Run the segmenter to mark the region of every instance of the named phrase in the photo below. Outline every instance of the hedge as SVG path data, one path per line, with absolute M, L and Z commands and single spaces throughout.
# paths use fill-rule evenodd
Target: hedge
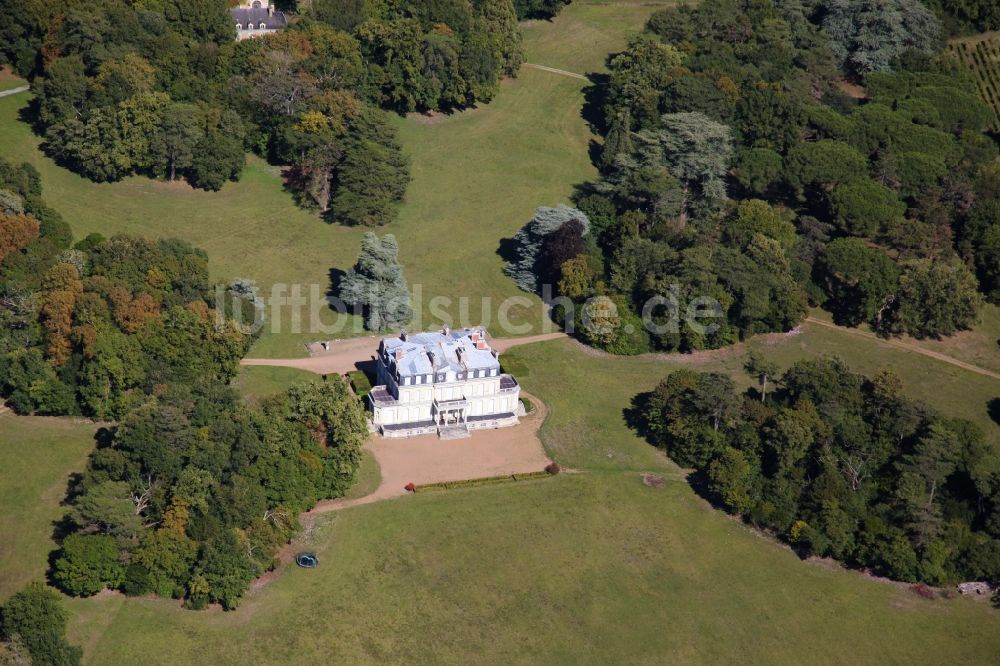
M 420 492 L 438 490 L 443 490 L 464 488 L 536 479 L 552 476 L 549 472 L 542 470 L 542 471 L 485 477 L 467 480 L 443 482 L 419 485 L 415 485 L 413 492 Z

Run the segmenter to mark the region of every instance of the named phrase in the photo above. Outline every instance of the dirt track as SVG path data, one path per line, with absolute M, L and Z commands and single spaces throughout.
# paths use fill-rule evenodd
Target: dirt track
M 547 408 L 540 400 L 522 392 L 523 396 L 531 399 L 536 408 L 516 426 L 491 430 L 472 431 L 470 439 L 441 440 L 435 435 L 398 439 L 388 439 L 376 436 L 366 447 L 375 455 L 380 467 L 381 483 L 375 492 L 362 498 L 322 501 L 306 515 L 320 514 L 406 495 L 405 485 L 412 482 L 417 485 L 479 478 L 509 474 L 541 471 L 550 461 L 544 452 L 538 433 L 547 413 Z

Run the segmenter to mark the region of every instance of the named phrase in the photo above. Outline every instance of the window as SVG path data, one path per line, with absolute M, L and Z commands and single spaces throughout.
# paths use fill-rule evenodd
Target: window
M 242 30 L 242 24 L 238 23 L 236 25 L 238 31 Z
M 259 24 L 259 28 L 262 30 L 265 29 L 265 22 L 264 24 L 263 22 Z

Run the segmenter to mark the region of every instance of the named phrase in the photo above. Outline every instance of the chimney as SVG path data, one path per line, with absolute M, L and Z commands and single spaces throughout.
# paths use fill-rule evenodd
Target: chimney
M 430 363 L 433 370 L 434 364 L 434 355 L 432 351 L 429 350 L 426 352 L 430 362 Z
M 478 340 L 476 343 L 476 348 L 479 350 L 485 350 L 486 348 L 486 342 L 483 340 Z
M 444 326 L 443 329 L 443 334 L 444 336 L 448 336 L 450 333 L 450 329 L 448 326 Z
M 405 330 L 402 330 L 399 335 L 399 339 L 404 342 L 407 340 L 407 334 Z
M 402 349 L 397 349 L 395 352 L 395 358 L 397 361 L 401 359 L 402 358 L 404 354 Z

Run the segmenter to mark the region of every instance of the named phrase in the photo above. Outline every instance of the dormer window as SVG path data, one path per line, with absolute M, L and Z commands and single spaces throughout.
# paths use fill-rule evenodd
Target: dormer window
M 263 22 L 259 24 L 259 28 L 262 30 L 266 28 L 265 23 L 263 23 Z
M 236 25 L 237 30 L 240 31 L 243 29 L 242 26 L 242 24 L 238 23 Z

